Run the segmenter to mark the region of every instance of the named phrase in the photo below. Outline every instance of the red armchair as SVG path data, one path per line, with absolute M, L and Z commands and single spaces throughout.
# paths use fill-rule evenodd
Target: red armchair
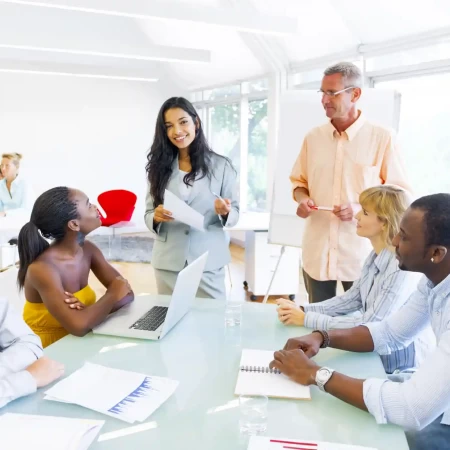
M 115 229 L 119 223 L 121 225 L 126 225 L 126 222 L 130 222 L 135 208 L 137 197 L 134 193 L 126 190 L 112 190 L 101 193 L 98 197 L 98 202 L 106 214 L 105 218 L 100 211 L 102 226 L 113 228 L 113 240 L 115 237 Z

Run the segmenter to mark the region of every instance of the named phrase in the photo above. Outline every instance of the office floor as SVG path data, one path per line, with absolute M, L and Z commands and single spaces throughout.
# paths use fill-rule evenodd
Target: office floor
M 139 263 L 113 262 L 114 267 L 129 281 L 136 295 L 137 294 L 145 293 L 152 294 L 157 293 L 156 283 L 152 266 L 149 264 Z M 229 265 L 231 276 L 232 287 L 231 288 L 230 278 L 227 271 L 226 278 L 227 289 L 231 289 L 231 297 L 235 300 L 250 301 L 250 294 L 244 289 L 243 284 L 245 278 L 244 255 L 244 249 L 232 243 L 230 248 L 233 262 Z M 92 273 L 89 283 L 96 292 L 98 297 L 104 294 L 104 288 Z M 303 283 L 303 278 L 301 275 L 296 302 L 304 303 L 306 300 L 306 292 Z M 272 302 L 280 296 L 269 297 L 269 301 Z M 258 301 L 262 301 L 264 297 L 258 297 Z

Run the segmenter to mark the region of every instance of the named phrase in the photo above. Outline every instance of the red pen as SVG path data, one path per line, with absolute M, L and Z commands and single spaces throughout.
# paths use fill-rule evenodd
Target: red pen
M 311 206 L 310 208 L 314 210 L 332 211 L 333 211 L 333 208 L 332 207 L 316 206 Z
M 316 449 L 318 448 L 318 444 L 314 443 L 298 442 L 294 441 L 276 440 L 273 439 L 269 441 L 272 443 L 276 443 L 283 444 L 293 445 L 297 446 L 308 447 L 308 450 L 311 449 Z M 284 447 L 283 445 L 283 448 L 290 448 L 288 447 Z

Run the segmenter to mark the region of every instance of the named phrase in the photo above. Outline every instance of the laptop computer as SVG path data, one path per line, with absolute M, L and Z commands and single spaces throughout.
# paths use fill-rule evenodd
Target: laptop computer
M 138 297 L 132 302 L 111 315 L 102 323 L 92 330 L 94 334 L 98 334 L 127 337 L 151 340 L 158 340 L 165 336 L 184 316 L 189 310 L 195 298 L 209 253 L 205 253 L 183 269 L 178 275 L 172 296 L 164 295 L 157 295 Z

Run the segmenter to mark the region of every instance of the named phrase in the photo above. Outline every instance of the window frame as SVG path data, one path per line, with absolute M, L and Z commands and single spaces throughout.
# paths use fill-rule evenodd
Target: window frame
M 210 112 L 212 107 L 230 104 L 238 104 L 240 115 L 239 127 L 240 145 L 240 187 L 239 192 L 241 212 L 246 212 L 248 208 L 248 132 L 249 102 L 265 100 L 269 101 L 269 89 L 255 92 L 249 92 L 249 81 L 253 81 L 267 77 L 264 76 L 240 82 L 240 94 L 227 97 L 221 99 L 205 100 L 204 91 L 236 84 L 237 83 L 230 83 L 226 85 L 217 86 L 191 92 L 191 96 L 198 96 L 201 91 L 201 100 L 192 101 L 195 108 L 201 111 L 200 116 L 207 139 L 211 142 Z M 265 212 L 270 212 L 270 193 L 272 188 L 271 183 L 271 178 L 268 173 L 266 179 L 267 201 L 267 209 Z M 269 145 L 267 141 L 268 160 L 270 160 L 269 155 Z M 268 172 L 271 165 L 267 164 L 267 172 Z

